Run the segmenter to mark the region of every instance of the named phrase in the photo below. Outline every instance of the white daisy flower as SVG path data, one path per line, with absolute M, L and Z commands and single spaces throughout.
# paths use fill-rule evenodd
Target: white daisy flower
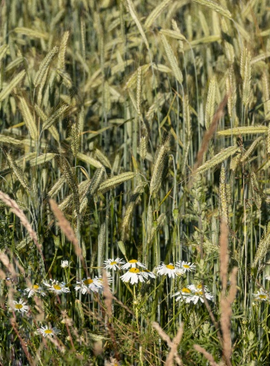
M 34 285 L 30 288 L 28 288 L 24 290 L 27 295 L 28 293 L 28 298 L 38 294 L 42 296 L 45 296 L 45 292 L 44 292 L 42 287 L 36 284 Z
M 160 275 L 168 275 L 170 279 L 171 278 L 174 278 L 183 274 L 184 273 L 182 269 L 177 266 L 175 266 L 171 263 L 170 263 L 167 265 L 166 265 L 163 263 L 157 267 L 157 274 Z
M 69 265 L 69 261 L 67 260 L 61 260 L 61 267 L 63 268 L 67 268 Z
M 144 269 L 140 271 L 141 275 L 146 279 L 150 278 L 154 278 L 156 277 L 154 273 L 146 269 Z
M 124 260 L 119 258 L 115 258 L 117 259 L 106 259 L 108 260 L 104 261 L 105 269 L 108 270 L 118 270 L 116 269 L 120 270 L 121 266 L 124 264 Z
M 120 279 L 124 282 L 129 282 L 132 284 L 134 284 L 140 282 L 144 282 L 145 279 L 141 272 L 138 268 L 130 268 L 124 275 L 120 276 Z
M 255 302 L 256 301 L 265 301 L 270 300 L 269 293 L 261 288 L 256 294 L 253 294 Z
M 48 337 L 54 336 L 60 333 L 60 329 L 59 331 L 57 328 L 49 326 L 45 325 L 47 326 L 42 327 L 38 329 L 37 328 L 37 332 L 41 334 L 43 337 L 47 337 L 50 336 Z
M 83 294 L 89 294 L 92 292 L 99 292 L 103 290 L 103 286 L 99 278 L 96 278 L 92 279 L 88 277 L 87 278 L 82 280 L 83 281 L 77 281 L 77 285 L 75 286 L 75 290 L 80 292 Z
M 63 282 L 59 283 L 59 281 L 53 280 L 50 279 L 50 283 L 46 282 L 48 281 L 43 281 L 43 284 L 48 287 L 48 289 L 49 291 L 54 293 L 57 294 L 65 293 L 69 293 L 71 291 L 64 285 L 67 285 Z
M 175 301 L 183 301 L 187 303 L 192 303 L 197 304 L 200 300 L 203 304 L 204 302 L 204 298 L 202 289 L 202 285 L 194 286 L 196 285 L 189 285 L 188 287 L 184 288 L 179 292 L 176 293 L 172 296 L 177 296 Z M 206 287 L 204 287 L 205 296 L 207 300 L 213 301 L 213 297 L 210 293 Z
M 126 269 L 124 270 L 131 268 L 135 268 L 139 267 L 147 269 L 146 268 L 146 266 L 137 260 L 135 259 L 131 259 L 133 260 L 130 260 L 120 268 L 122 269 Z
M 176 265 L 180 267 L 182 270 L 183 268 L 184 273 L 187 272 L 191 272 L 196 270 L 196 265 L 192 264 L 194 263 L 188 262 L 183 261 L 181 262 L 182 261 L 176 263 Z
M 20 302 L 14 301 L 13 300 L 12 309 L 19 312 L 23 314 L 24 313 L 28 312 L 29 308 L 28 304 L 27 306 L 26 303 L 21 299 L 18 301 Z
M 266 280 L 270 280 L 270 275 L 266 275 L 265 278 Z

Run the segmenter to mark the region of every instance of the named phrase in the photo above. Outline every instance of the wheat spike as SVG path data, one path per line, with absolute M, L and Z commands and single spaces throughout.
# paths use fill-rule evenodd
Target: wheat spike
M 231 19 L 232 16 L 229 10 L 226 9 L 222 6 L 212 0 L 192 0 L 195 2 L 202 5 L 206 6 L 222 15 L 227 18 Z
M 17 166 L 17 165 L 13 159 L 13 158 L 10 154 L 6 153 L 6 156 L 12 170 L 15 175 L 23 187 L 29 192 L 30 192 L 30 189 L 28 185 L 27 180 L 21 168 Z
M 102 168 L 104 168 L 104 166 L 97 160 L 82 153 L 78 152 L 77 154 L 77 158 L 92 166 L 93 166 L 99 169 Z
M 9 49 L 9 46 L 5 44 L 3 44 L 0 48 L 0 60 L 1 62 L 2 58 L 4 58 L 6 54 L 8 49 Z
M 228 76 L 226 79 L 226 90 L 228 97 L 228 108 L 229 116 L 232 118 L 235 114 L 235 108 L 237 100 L 236 87 L 235 75 L 234 74 L 233 67 L 230 67 Z
M 210 124 L 213 118 L 215 111 L 216 92 L 217 86 L 216 78 L 214 76 L 210 81 L 208 91 L 206 104 L 205 111 L 205 121 L 206 129 L 209 129 Z
M 221 217 L 223 221 L 227 224 L 228 224 L 228 209 L 227 204 L 226 185 L 226 177 L 225 168 L 223 164 L 221 168 L 220 179 L 220 185 L 219 187 L 220 197 L 221 213 Z
M 44 122 L 49 118 L 47 116 L 40 107 L 39 107 L 36 103 L 34 107 L 37 114 L 41 119 L 43 123 Z M 60 140 L 59 134 L 57 130 L 54 126 L 50 126 L 49 129 L 50 133 L 51 133 L 55 140 L 59 142 Z
M 150 195 L 151 195 L 156 192 L 157 192 L 161 185 L 163 176 L 166 166 L 167 159 L 169 148 L 170 139 L 168 138 L 165 143 L 161 146 L 156 154 L 154 166 L 151 180 L 150 185 Z
M 30 162 L 30 166 L 37 166 L 41 164 L 43 164 L 47 162 L 52 160 L 56 155 L 55 153 L 47 153 L 31 159 Z
M 95 152 L 95 158 L 99 160 L 103 165 L 104 166 L 110 169 L 112 168 L 110 163 L 107 157 L 98 149 L 96 149 Z
M 63 115 L 65 111 L 69 108 L 69 106 L 65 104 L 66 105 L 63 105 L 52 114 L 43 124 L 43 126 L 42 131 L 43 131 L 50 128 L 57 118 L 58 118 Z
M 138 70 L 136 70 L 130 77 L 126 83 L 125 88 L 126 89 L 131 89 L 136 85 L 137 81 L 137 74 Z M 146 64 L 140 67 L 141 69 L 142 76 L 145 76 L 146 73 L 149 69 L 151 65 L 150 64 Z
M 241 127 L 233 128 L 225 130 L 219 131 L 217 133 L 218 136 L 229 136 L 245 134 L 264 134 L 268 132 L 268 127 L 264 126 L 248 126 L 246 127 Z
M 103 193 L 126 181 L 131 179 L 134 178 L 135 174 L 134 172 L 124 172 L 126 173 L 119 174 L 119 175 L 109 179 L 105 180 L 99 187 L 98 191 Z
M 182 84 L 183 80 L 183 76 L 181 70 L 179 69 L 177 61 L 173 51 L 165 36 L 162 34 L 161 33 L 161 37 L 165 50 L 166 54 L 168 58 L 173 71 L 174 75 L 179 83 Z
M 65 176 L 62 175 L 53 186 L 48 193 L 48 196 L 51 197 L 55 196 L 60 190 L 63 186 L 65 182 L 66 181 Z
M 270 119 L 270 95 L 269 90 L 268 77 L 265 71 L 262 76 L 262 87 L 264 102 L 264 116 L 265 120 Z
M 131 221 L 131 217 L 135 207 L 139 202 L 140 198 L 140 196 L 143 192 L 144 188 L 144 185 L 138 185 L 131 196 L 128 204 L 126 210 L 122 223 L 122 228 L 121 237 L 122 241 L 125 241 L 127 237 L 128 231 Z
M 42 101 L 44 101 L 45 106 L 47 101 L 46 99 L 45 101 L 43 88 L 45 87 L 47 79 L 47 76 L 49 72 L 49 68 L 47 68 L 43 76 L 39 85 L 39 88 L 37 98 L 37 105 L 41 105 Z
M 160 4 L 155 7 L 154 10 L 150 13 L 145 22 L 145 28 L 149 28 L 162 12 L 169 4 L 172 1 L 170 0 L 163 0 Z
M 257 266 L 257 263 L 263 259 L 266 255 L 269 250 L 270 246 L 270 224 L 268 223 L 266 232 L 262 239 L 260 240 L 252 266 L 253 268 Z
M 9 136 L 7 136 L 0 134 L 0 143 L 3 143 L 15 145 L 20 145 L 24 143 L 22 141 Z
M 25 124 L 27 127 L 29 131 L 31 138 L 35 141 L 37 141 L 39 136 L 38 132 L 34 118 L 31 113 L 25 98 L 21 97 L 19 97 L 19 102 L 20 100 L 19 107 L 20 109 L 24 119 Z
M 149 46 L 145 33 L 141 24 L 136 13 L 132 0 L 127 0 L 128 8 L 129 11 L 132 17 L 136 24 L 139 31 L 146 46 L 149 51 Z
M 237 146 L 231 146 L 225 149 L 224 149 L 216 155 L 211 159 L 209 160 L 204 164 L 199 167 L 196 171 L 196 173 L 202 173 L 214 167 L 218 164 L 222 162 L 232 155 L 234 155 L 239 149 L 239 147 Z
M 258 145 L 263 139 L 263 137 L 259 136 L 261 137 L 256 138 L 253 142 L 248 149 L 241 158 L 240 161 L 243 162 L 248 159 L 249 156 L 251 155 Z
M 105 175 L 105 171 L 104 167 L 96 169 L 96 170 L 91 180 L 91 183 L 89 187 L 89 191 L 90 195 L 94 195 L 98 189 L 103 179 L 104 173 Z
M 161 29 L 159 33 L 164 35 L 165 36 L 176 39 L 182 41 L 187 41 L 185 37 L 180 33 L 181 32 L 177 30 L 165 29 Z
M 0 102 L 4 100 L 12 91 L 24 77 L 27 71 L 23 70 L 11 80 L 5 88 L 1 91 L 0 96 Z
M 147 150 L 148 138 L 149 140 L 148 132 L 144 122 L 142 121 L 140 125 L 140 138 L 139 149 L 139 153 L 141 157 L 144 160 L 146 158 Z
M 61 40 L 60 46 L 59 49 L 58 57 L 57 68 L 61 71 L 63 72 L 65 69 L 65 57 L 67 45 L 68 40 L 69 36 L 69 31 L 66 31 L 63 36 Z
M 56 53 L 57 54 L 59 49 L 56 45 L 47 55 L 41 63 L 38 71 L 35 77 L 34 82 L 34 86 L 37 87 L 41 82 L 52 60 Z
M 16 33 L 26 35 L 31 38 L 49 39 L 49 34 L 47 33 L 43 33 L 29 28 L 23 27 L 16 27 L 14 30 Z
M 137 112 L 140 116 L 141 112 L 140 110 L 141 104 L 141 98 L 142 84 L 142 80 L 141 75 L 142 77 L 141 67 L 139 67 L 137 71 L 137 85 L 136 102 Z
M 251 94 L 251 56 L 250 52 L 246 49 L 245 48 L 241 54 L 240 67 L 240 71 L 243 82 L 243 87 L 242 91 L 243 95 L 242 96 L 243 104 L 247 106 L 250 100 Z
M 77 154 L 79 150 L 79 146 L 80 142 L 79 138 L 80 136 L 77 123 L 73 123 L 71 127 L 71 149 L 73 154 L 76 159 L 77 155 Z

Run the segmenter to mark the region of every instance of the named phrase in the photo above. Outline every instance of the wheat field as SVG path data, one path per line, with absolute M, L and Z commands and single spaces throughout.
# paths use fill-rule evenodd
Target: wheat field
M 0 9 L 0 168 L 0 366 L 39 365 L 129 365 L 242 366 L 269 365 L 270 341 L 270 254 L 270 93 L 269 89 L 270 27 L 270 3 L 265 0 L 143 0 L 27 0 L 3 0 Z

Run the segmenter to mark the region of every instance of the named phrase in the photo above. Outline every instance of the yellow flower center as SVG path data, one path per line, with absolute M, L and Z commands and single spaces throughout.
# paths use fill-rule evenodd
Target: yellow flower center
M 33 285 L 33 289 L 36 290 L 40 289 L 39 288 L 39 286 L 37 285 Z
M 197 291 L 196 290 L 195 295 L 200 296 L 204 295 L 203 294 L 203 292 L 201 291 Z
M 53 288 L 56 290 L 61 290 L 61 286 L 60 286 L 56 284 L 52 286 L 54 287 Z
M 183 288 L 182 291 L 182 293 L 187 293 L 188 294 L 192 292 L 187 288 Z
M 169 270 L 174 270 L 175 268 L 175 266 L 171 264 L 167 265 L 166 264 L 166 268 L 171 269 Z
M 138 261 L 134 259 L 133 259 L 128 262 L 130 263 L 137 263 Z
M 201 284 L 197 286 L 198 289 L 202 289 L 202 285 Z
M 82 282 L 86 285 L 89 285 L 93 283 L 93 280 L 89 278 L 85 280 Z
M 189 268 L 191 267 L 187 264 L 186 264 L 184 265 L 183 266 L 183 267 L 188 269 Z
M 15 307 L 16 309 L 20 309 L 19 310 L 23 308 L 23 305 L 21 304 L 16 304 Z
M 132 268 L 128 270 L 130 271 L 128 272 L 134 273 L 138 273 L 141 271 L 137 268 Z
M 47 334 L 51 334 L 54 332 L 50 329 L 47 329 L 43 331 L 45 332 L 43 333 Z
M 112 261 L 110 264 L 110 265 L 114 265 L 118 263 L 116 261 Z
M 265 295 L 261 295 L 263 294 L 259 295 L 259 298 L 262 299 L 266 299 L 268 297 Z

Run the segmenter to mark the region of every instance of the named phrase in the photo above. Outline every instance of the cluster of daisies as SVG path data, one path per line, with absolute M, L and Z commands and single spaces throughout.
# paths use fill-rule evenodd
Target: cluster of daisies
M 117 258 L 115 259 L 109 259 L 104 262 L 104 268 L 107 272 L 108 283 L 112 283 L 112 272 L 121 271 L 120 279 L 125 283 L 129 283 L 132 285 L 149 281 L 159 276 L 167 276 L 172 279 L 183 276 L 186 272 L 195 272 L 196 266 L 189 262 L 181 261 L 174 264 L 171 263 L 167 264 L 162 263 L 152 271 L 148 270 L 144 264 L 135 259 L 129 260 L 126 264 L 123 259 Z M 71 292 L 69 287 L 65 282 L 61 282 L 53 279 L 44 282 L 42 286 L 35 284 L 30 288 L 24 289 L 24 294 L 29 298 L 35 295 L 45 296 L 47 292 L 57 295 Z M 173 295 L 176 299 L 176 301 L 180 301 L 197 304 L 199 301 L 203 303 L 205 298 L 213 301 L 213 297 L 205 286 L 204 291 L 200 285 L 189 285 Z M 76 281 L 75 290 L 83 295 L 94 293 L 102 293 L 104 286 L 102 277 L 95 276 L 91 278 L 87 277 L 80 281 Z M 29 309 L 27 302 L 21 299 L 18 301 L 13 301 L 11 309 L 22 314 L 28 313 Z M 57 335 L 61 332 L 56 328 L 47 325 L 38 329 L 37 332 L 45 337 Z M 69 266 L 69 261 L 62 261 L 61 267 L 65 269 Z

